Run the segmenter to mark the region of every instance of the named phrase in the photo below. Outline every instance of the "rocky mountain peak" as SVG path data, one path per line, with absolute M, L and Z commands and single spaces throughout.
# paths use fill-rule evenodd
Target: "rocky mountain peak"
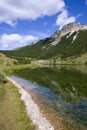
M 85 25 L 78 23 L 72 22 L 74 23 L 70 23 L 66 25 L 64 25 L 62 29 L 58 31 L 57 30 L 51 38 L 56 40 L 57 42 L 58 43 L 61 39 L 61 37 L 67 35 L 68 33 L 72 33 L 73 35 L 74 32 L 78 32 L 80 30 L 87 30 L 87 25 Z M 54 43 L 53 42 L 53 44 L 54 44 Z
M 69 30 L 71 31 L 72 29 L 76 30 L 81 28 L 83 26 L 79 23 L 78 23 L 72 22 L 74 23 L 70 23 L 66 25 L 64 25 L 62 29 L 60 29 L 65 31 L 66 29 L 66 31 Z
M 53 38 L 58 38 L 63 36 L 71 32 L 73 33 L 73 32 L 81 30 L 87 30 L 87 25 L 83 25 L 79 23 L 77 23 L 73 22 L 75 23 L 70 23 L 66 25 L 64 25 L 62 29 L 58 31 L 56 31 L 52 37 Z

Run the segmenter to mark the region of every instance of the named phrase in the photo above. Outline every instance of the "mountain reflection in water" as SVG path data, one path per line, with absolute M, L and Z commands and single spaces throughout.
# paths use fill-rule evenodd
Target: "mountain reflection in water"
M 86 71 L 78 69 L 81 68 L 78 66 L 77 65 L 74 69 L 74 66 L 65 66 L 59 67 L 61 66 L 56 67 L 52 67 L 52 66 L 50 67 L 46 67 L 40 68 L 30 69 L 14 70 L 14 76 L 11 76 L 11 78 L 18 82 L 20 84 L 28 90 L 29 90 L 32 92 L 34 92 L 37 97 L 45 106 L 46 107 L 54 109 L 54 111 L 62 116 L 68 116 L 80 124 L 78 130 L 86 130 L 87 126 L 87 76 Z M 80 126 L 84 126 L 85 127 L 80 127 Z M 87 68 L 80 66 L 83 68 Z M 77 128 L 75 129 L 77 130 Z M 16 76 L 18 77 L 15 77 Z

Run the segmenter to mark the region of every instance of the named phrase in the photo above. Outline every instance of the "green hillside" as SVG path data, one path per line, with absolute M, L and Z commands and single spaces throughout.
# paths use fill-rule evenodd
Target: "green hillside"
M 66 35 L 62 37 L 61 38 L 60 42 L 55 44 L 56 45 L 52 45 L 52 41 L 53 42 L 58 39 L 55 39 L 52 37 L 47 38 L 43 40 L 41 40 L 34 44 L 26 46 L 10 51 L 0 51 L 3 53 L 7 55 L 8 57 L 16 59 L 20 62 L 21 61 L 25 62 L 26 63 L 26 59 L 28 59 L 28 61 L 29 63 L 29 59 L 28 58 L 33 59 L 31 58 L 38 60 L 55 60 L 53 59 L 58 60 L 60 57 L 60 60 L 68 61 L 68 63 L 71 59 L 75 59 L 71 62 L 69 63 L 76 62 L 76 59 L 75 61 L 76 58 L 77 60 L 79 56 L 80 57 L 80 64 L 81 62 L 81 57 L 83 61 L 83 59 L 84 55 L 86 56 L 87 52 L 87 30 L 80 30 L 79 32 L 78 30 L 78 34 L 77 36 L 77 31 L 76 31 L 70 35 L 70 33 L 69 33 Z M 85 61 L 81 63 L 87 63 L 87 61 L 85 57 Z M 79 61 L 77 62 L 78 64 L 79 62 Z M 25 61 L 24 60 L 25 58 Z
M 8 57 L 4 54 L 0 53 L 0 67 L 3 66 L 11 66 L 15 64 L 17 64 L 17 60 L 15 59 L 13 59 Z
M 54 45 L 49 44 L 51 43 L 53 39 L 49 38 L 40 41 L 35 44 L 30 45 L 32 46 L 29 45 L 16 50 L 10 51 L 4 51 L 5 54 L 8 54 L 6 55 L 11 57 L 12 56 L 18 57 L 16 56 L 25 57 L 29 57 L 39 59 L 47 59 L 52 57 L 55 56 L 61 55 L 61 57 L 65 57 L 74 56 L 78 55 L 76 56 L 83 54 L 87 51 L 87 30 L 85 31 L 80 31 L 76 40 L 72 43 L 71 43 L 73 39 L 73 36 L 76 35 L 76 32 L 74 33 L 67 39 L 66 38 L 67 35 L 63 37 L 62 37 L 61 41 L 58 44 Z

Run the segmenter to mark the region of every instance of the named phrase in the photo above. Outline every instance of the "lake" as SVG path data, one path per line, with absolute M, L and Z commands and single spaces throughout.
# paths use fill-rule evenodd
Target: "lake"
M 80 66 L 76 65 L 72 66 L 72 65 L 65 66 L 61 65 L 63 66 L 48 66 L 37 68 L 31 69 L 30 67 L 29 69 L 15 70 L 14 71 L 11 77 L 13 79 L 17 82 L 30 93 L 35 101 L 39 106 L 41 110 L 53 124 L 54 125 L 56 130 L 60 129 L 63 130 L 87 130 L 87 66 L 79 65 Z

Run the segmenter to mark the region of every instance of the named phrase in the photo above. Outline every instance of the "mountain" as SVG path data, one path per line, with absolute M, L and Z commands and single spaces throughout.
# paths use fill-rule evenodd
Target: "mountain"
M 57 31 L 50 37 L 39 41 L 33 44 L 26 46 L 10 51 L 2 51 L 3 54 L 4 52 L 7 56 L 17 58 L 18 56 L 24 58 L 22 57 L 27 57 L 39 60 L 46 60 L 53 61 L 59 63 L 65 63 L 63 64 L 70 63 L 77 63 L 75 64 L 82 63 L 87 63 L 87 25 L 83 25 L 79 23 L 72 23 L 65 25 L 61 30 Z

